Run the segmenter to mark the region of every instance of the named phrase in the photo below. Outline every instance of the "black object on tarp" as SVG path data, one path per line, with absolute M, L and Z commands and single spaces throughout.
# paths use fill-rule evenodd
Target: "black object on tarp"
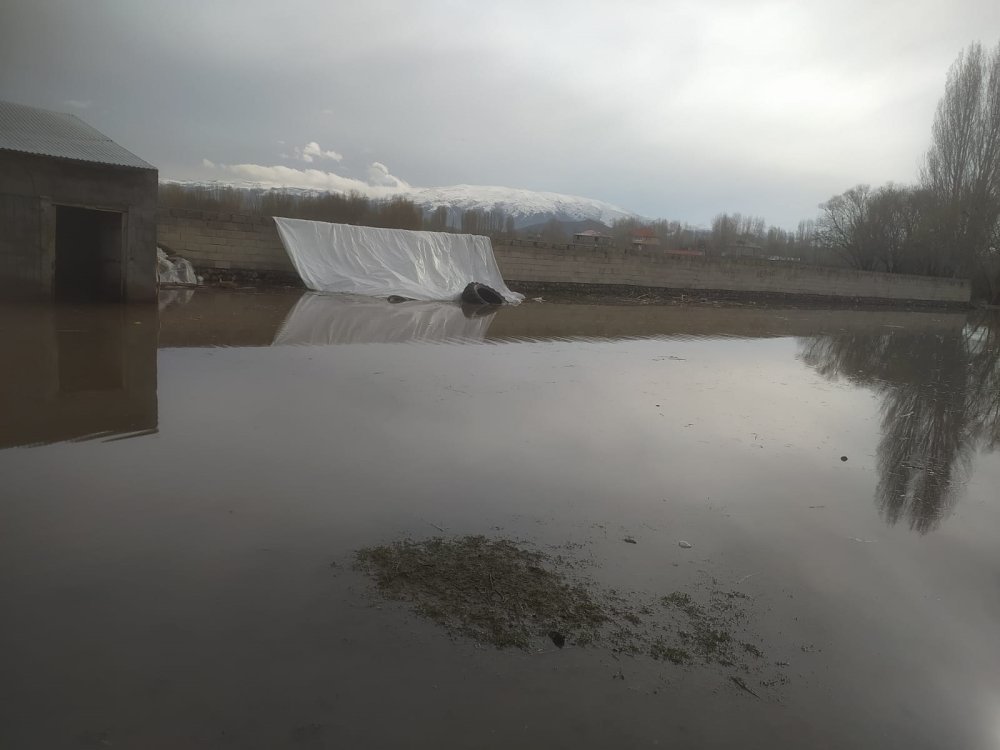
M 477 282 L 470 282 L 465 288 L 461 295 L 462 302 L 467 304 L 490 305 L 500 305 L 504 303 L 504 299 L 501 294 L 491 287 Z

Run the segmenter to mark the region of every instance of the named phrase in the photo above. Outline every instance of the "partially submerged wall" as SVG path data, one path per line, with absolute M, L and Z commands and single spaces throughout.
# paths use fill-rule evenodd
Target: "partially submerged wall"
M 909 300 L 951 304 L 968 304 L 972 292 L 968 280 L 876 273 L 753 259 L 721 259 L 664 255 L 659 249 L 628 249 L 533 243 L 495 244 L 494 250 L 499 268 L 506 281 L 516 289 L 517 283 L 628 286 L 682 290 L 719 291 L 749 294 L 773 294 L 881 300 Z M 279 239 L 273 220 L 267 217 L 177 209 L 161 209 L 159 223 L 159 244 L 189 259 L 200 272 L 247 271 L 284 280 L 294 278 L 296 273 Z

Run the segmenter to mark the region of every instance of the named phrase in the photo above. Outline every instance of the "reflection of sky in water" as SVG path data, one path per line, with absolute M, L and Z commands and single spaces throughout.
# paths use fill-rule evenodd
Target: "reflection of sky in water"
M 11 675 L 34 674 L 55 696 L 45 706 L 76 706 L 117 725 L 102 709 L 108 700 L 157 722 L 188 716 L 183 682 L 164 684 L 159 710 L 146 701 L 144 674 L 167 674 L 178 659 L 226 720 L 238 723 L 245 705 L 221 696 L 244 693 L 293 726 L 300 721 L 268 691 L 276 683 L 297 706 L 314 705 L 320 672 L 340 711 L 372 718 L 375 735 L 402 721 L 417 735 L 461 745 L 444 706 L 459 706 L 476 725 L 505 727 L 508 716 L 547 706 L 533 726 L 554 726 L 576 747 L 598 746 L 607 737 L 581 717 L 580 708 L 636 745 L 663 738 L 663 721 L 702 745 L 768 737 L 768 747 L 834 746 L 991 747 L 995 739 L 994 696 L 1000 694 L 1000 658 L 993 647 L 1000 606 L 995 599 L 1000 462 L 970 426 L 956 431 L 970 441 L 962 487 L 931 527 L 889 522 L 881 499 L 889 400 L 904 393 L 931 427 L 955 427 L 950 419 L 934 421 L 936 397 L 951 404 L 961 382 L 968 426 L 987 395 L 959 372 L 990 375 L 983 354 L 949 370 L 962 328 L 937 315 L 862 318 L 852 313 L 704 311 L 524 308 L 496 313 L 483 335 L 493 344 L 386 343 L 269 347 L 298 300 L 280 304 L 247 296 L 245 316 L 206 316 L 196 297 L 163 315 L 156 379 L 158 434 L 110 443 L 87 442 L 0 451 L 6 499 L 0 507 L 0 524 L 12 534 L 0 553 L 0 587 L 25 602 L 0 628 L 5 640 L 42 629 L 47 635 L 16 655 Z M 753 594 L 769 658 L 789 661 L 790 685 L 781 702 L 742 703 L 699 672 L 673 673 L 653 697 L 642 664 L 625 661 L 630 683 L 619 687 L 599 660 L 566 651 L 559 662 L 467 649 L 394 625 L 329 584 L 329 560 L 370 542 L 439 533 L 435 525 L 454 533 L 502 533 L 537 544 L 583 543 L 600 582 L 626 589 L 668 593 L 712 577 Z M 180 348 L 175 315 L 199 316 L 197 335 L 223 343 L 226 326 L 247 339 L 259 335 L 263 347 Z M 441 692 L 414 719 L 412 689 L 432 675 Z M 112 676 L 82 700 L 73 688 L 85 680 L 65 665 Z M 911 458 L 916 448 L 955 444 L 902 432 Z M 254 315 L 271 321 L 258 332 L 236 328 Z M 82 652 L 67 635 L 71 626 L 90 643 Z M 78 714 L 68 707 L 52 732 Z M 142 650 L 149 636 L 161 643 L 154 653 Z

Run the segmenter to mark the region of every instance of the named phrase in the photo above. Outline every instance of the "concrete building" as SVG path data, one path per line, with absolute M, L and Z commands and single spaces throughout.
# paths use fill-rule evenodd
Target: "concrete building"
M 608 235 L 602 233 L 592 229 L 588 229 L 577 233 L 573 235 L 573 244 L 578 245 L 601 246 L 603 247 L 610 246 L 612 238 Z
M 79 301 L 153 301 L 156 297 L 156 221 L 158 170 L 74 116 L 0 101 L 0 299 L 15 297 L 42 297 Z

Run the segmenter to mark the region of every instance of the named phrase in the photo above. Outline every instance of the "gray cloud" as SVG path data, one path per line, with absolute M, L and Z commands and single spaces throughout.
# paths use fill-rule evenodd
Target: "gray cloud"
M 813 215 L 817 203 L 857 182 L 913 181 L 928 141 L 933 111 L 951 61 L 970 40 L 997 43 L 1000 5 L 993 0 L 811 3 L 758 0 L 592 3 L 515 0 L 492 5 L 434 0 L 419 5 L 401 2 L 163 2 L 36 0 L 5 9 L 0 32 L 0 97 L 56 109 L 93 101 L 82 113 L 88 121 L 160 167 L 164 178 L 218 178 L 202 159 L 234 169 L 295 170 L 317 181 L 352 180 L 366 187 L 389 179 L 412 185 L 495 184 L 593 196 L 648 215 L 707 223 L 721 209 L 757 213 L 786 226 Z M 400 178 L 371 171 L 374 163 L 391 164 Z M 274 146 L 278 141 L 299 145 L 298 152 Z M 337 164 L 337 170 L 301 168 Z

